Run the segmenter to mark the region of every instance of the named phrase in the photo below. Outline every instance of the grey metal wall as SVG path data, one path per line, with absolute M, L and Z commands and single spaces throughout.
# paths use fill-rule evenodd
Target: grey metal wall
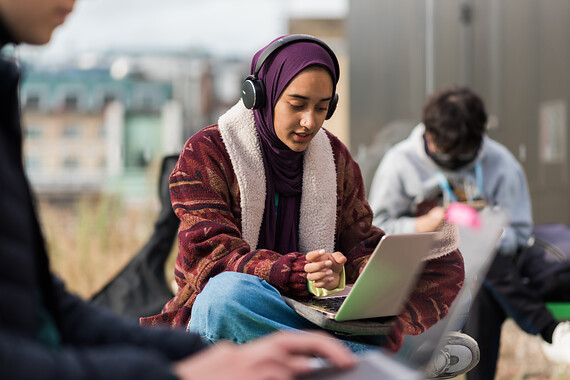
M 570 223 L 568 148 L 570 135 L 568 131 L 568 106 L 570 99 L 570 0 L 352 0 L 347 28 L 350 53 L 351 135 L 351 149 L 356 152 L 362 151 L 378 133 L 396 121 L 418 122 L 426 93 L 447 84 L 460 83 L 469 85 L 485 99 L 491 119 L 489 135 L 502 143 L 519 159 L 527 174 L 533 202 L 533 210 L 536 223 L 559 222 Z

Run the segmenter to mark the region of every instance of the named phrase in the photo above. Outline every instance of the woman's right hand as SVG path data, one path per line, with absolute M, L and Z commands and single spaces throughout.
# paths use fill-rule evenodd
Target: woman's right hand
M 314 282 L 315 287 L 319 288 L 323 288 L 327 290 L 332 290 L 338 287 L 342 270 L 347 259 L 341 252 L 328 253 L 323 249 L 309 252 L 306 256 L 307 263 L 304 268 L 307 275 L 307 279 Z

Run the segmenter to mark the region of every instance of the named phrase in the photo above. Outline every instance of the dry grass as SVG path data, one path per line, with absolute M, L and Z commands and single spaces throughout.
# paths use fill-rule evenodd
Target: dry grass
M 54 205 L 44 202 L 40 202 L 40 215 L 50 257 L 52 270 L 64 280 L 70 290 L 88 299 L 119 271 L 142 246 L 151 234 L 157 210 L 152 204 L 126 207 L 119 199 L 107 197 L 84 199 L 72 204 L 63 205 Z
M 503 326 L 501 340 L 500 353 L 495 380 L 566 380 L 570 379 L 570 365 L 555 364 L 548 361 L 545 357 L 541 349 L 541 338 L 538 336 L 533 336 L 524 332 L 511 320 L 507 320 Z M 456 380 L 465 380 L 466 376 L 458 376 Z
M 52 269 L 64 279 L 69 289 L 86 298 L 98 290 L 121 269 L 146 241 L 151 233 L 158 210 L 158 205 L 149 204 L 126 207 L 119 200 L 111 198 L 103 198 L 94 200 L 83 200 L 67 207 L 58 207 L 44 203 L 40 204 L 41 217 L 50 253 Z M 540 348 L 540 338 L 523 332 L 510 320 L 505 323 L 502 333 L 502 342 L 496 380 L 557 380 L 570 379 L 570 366 L 552 364 L 547 361 Z M 176 248 L 175 246 L 167 263 L 167 279 L 173 279 L 173 264 Z
M 553 364 L 546 359 L 541 348 L 541 343 L 542 339 L 538 336 L 534 336 L 527 334 L 520 330 L 512 320 L 508 320 L 504 325 L 502 332 L 502 341 L 500 355 L 500 359 L 498 366 L 496 380 L 565 380 L 570 379 L 570 366 L 561 364 Z

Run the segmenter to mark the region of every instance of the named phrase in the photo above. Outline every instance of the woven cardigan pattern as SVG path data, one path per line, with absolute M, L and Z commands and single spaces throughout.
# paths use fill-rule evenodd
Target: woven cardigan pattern
M 265 203 L 265 177 L 252 114 L 240 102 L 219 119 L 218 124 L 204 128 L 186 142 L 179 160 L 170 178 L 170 189 L 173 209 L 181 221 L 178 235 L 179 251 L 175 266 L 175 277 L 178 287 L 177 295 L 168 302 L 161 314 L 141 319 L 143 325 L 168 325 L 172 327 L 184 327 L 189 323 L 193 302 L 210 278 L 224 271 L 235 271 L 255 275 L 265 280 L 286 296 L 308 296 L 304 266 L 306 262 L 304 254 L 311 250 L 320 248 L 342 251 L 348 259 L 346 266 L 347 282 L 354 282 L 384 232 L 372 225 L 372 212 L 367 202 L 359 167 L 341 141 L 324 129 L 316 135 L 305 153 L 300 228 L 300 251 L 283 254 L 256 247 Z M 463 262 L 457 248 L 457 230 L 446 224 L 442 230 L 440 244 L 433 248 L 419 281 L 389 337 L 389 349 L 396 350 L 400 347 L 404 334 L 419 334 L 444 316 L 461 287 L 464 275 Z

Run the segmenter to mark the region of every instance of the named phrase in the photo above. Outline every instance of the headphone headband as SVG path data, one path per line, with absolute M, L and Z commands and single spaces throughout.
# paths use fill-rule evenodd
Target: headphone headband
M 338 77 L 340 70 L 338 60 L 335 54 L 327 44 L 313 36 L 304 34 L 295 34 L 282 37 L 271 43 L 260 55 L 256 63 L 253 74 L 249 75 L 244 81 L 242 85 L 242 100 L 245 107 L 249 109 L 259 109 L 265 106 L 265 87 L 263 81 L 257 77 L 266 59 L 277 50 L 286 45 L 295 42 L 311 42 L 319 45 L 326 50 L 333 61 L 335 72 L 332 74 Z M 334 112 L 338 103 L 338 94 L 335 93 L 329 104 L 326 119 L 330 118 Z
M 336 71 L 335 75 L 338 75 L 340 70 L 339 65 L 337 58 L 335 54 L 332 50 L 326 43 L 319 39 L 313 36 L 305 34 L 294 34 L 285 36 L 276 40 L 267 47 L 260 56 L 256 63 L 253 75 L 256 78 L 264 63 L 269 56 L 274 52 L 284 46 L 291 43 L 296 42 L 303 42 L 303 41 L 316 43 L 322 47 L 328 52 L 332 59 Z

